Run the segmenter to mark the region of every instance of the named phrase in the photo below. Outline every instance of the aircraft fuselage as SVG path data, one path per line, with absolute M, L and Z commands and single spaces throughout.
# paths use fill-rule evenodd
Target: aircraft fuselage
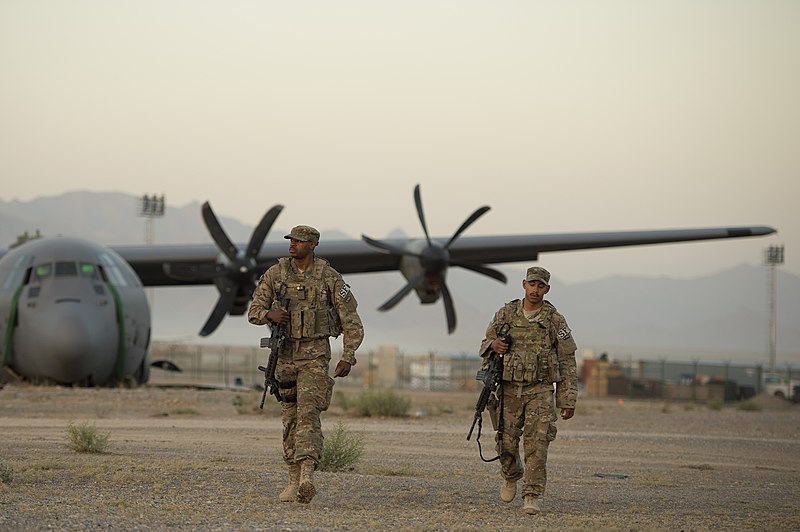
M 150 337 L 150 313 L 145 292 L 139 279 L 130 266 L 111 249 L 85 240 L 72 238 L 51 238 L 31 241 L 11 250 L 0 260 L 0 362 L 25 379 L 50 381 L 62 384 L 97 385 L 110 385 L 130 379 L 140 383 L 146 382 L 148 375 L 146 358 Z

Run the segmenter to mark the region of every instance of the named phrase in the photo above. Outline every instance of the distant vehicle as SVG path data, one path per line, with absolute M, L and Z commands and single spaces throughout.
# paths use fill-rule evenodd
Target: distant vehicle
M 787 399 L 796 402 L 800 402 L 800 379 L 787 379 L 778 374 L 772 373 L 766 373 L 763 377 L 763 391 L 767 394 L 782 399 Z

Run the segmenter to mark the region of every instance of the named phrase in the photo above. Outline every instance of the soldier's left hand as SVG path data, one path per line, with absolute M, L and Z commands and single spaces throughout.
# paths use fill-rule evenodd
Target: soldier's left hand
M 561 418 L 565 420 L 567 420 L 574 416 L 574 409 L 572 408 L 562 408 L 561 411 Z
M 339 360 L 335 369 L 334 373 L 334 377 L 346 377 L 349 373 L 351 368 L 351 364 L 344 360 Z

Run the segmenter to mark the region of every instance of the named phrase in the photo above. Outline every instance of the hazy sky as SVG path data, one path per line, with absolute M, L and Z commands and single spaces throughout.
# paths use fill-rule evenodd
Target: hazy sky
M 540 262 L 567 283 L 618 273 L 694 277 L 743 263 L 759 264 L 765 246 L 786 244 L 786 270 L 800 275 L 800 215 L 797 210 L 800 175 L 800 1 L 753 0 L 488 2 L 484 1 L 215 1 L 1 0 L 0 11 L 0 198 L 24 200 L 76 190 L 164 193 L 172 206 L 210 199 L 217 213 L 255 224 L 269 206 L 282 202 L 281 227 L 302 223 L 381 238 L 398 227 L 412 236 L 422 235 L 413 205 L 413 185 L 420 183 L 430 232 L 448 237 L 475 208 L 488 203 L 493 209 L 468 230 L 471 235 L 771 224 L 779 236 L 758 239 L 542 255 Z

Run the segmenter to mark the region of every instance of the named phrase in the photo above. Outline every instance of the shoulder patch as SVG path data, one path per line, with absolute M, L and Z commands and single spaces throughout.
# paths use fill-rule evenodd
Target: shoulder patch
M 341 299 L 346 302 L 350 299 L 351 295 L 351 293 L 349 285 L 345 284 L 343 284 L 343 285 L 339 291 L 338 294 Z
M 557 333 L 557 337 L 562 341 L 567 340 L 571 335 L 571 331 L 566 325 L 559 329 Z

